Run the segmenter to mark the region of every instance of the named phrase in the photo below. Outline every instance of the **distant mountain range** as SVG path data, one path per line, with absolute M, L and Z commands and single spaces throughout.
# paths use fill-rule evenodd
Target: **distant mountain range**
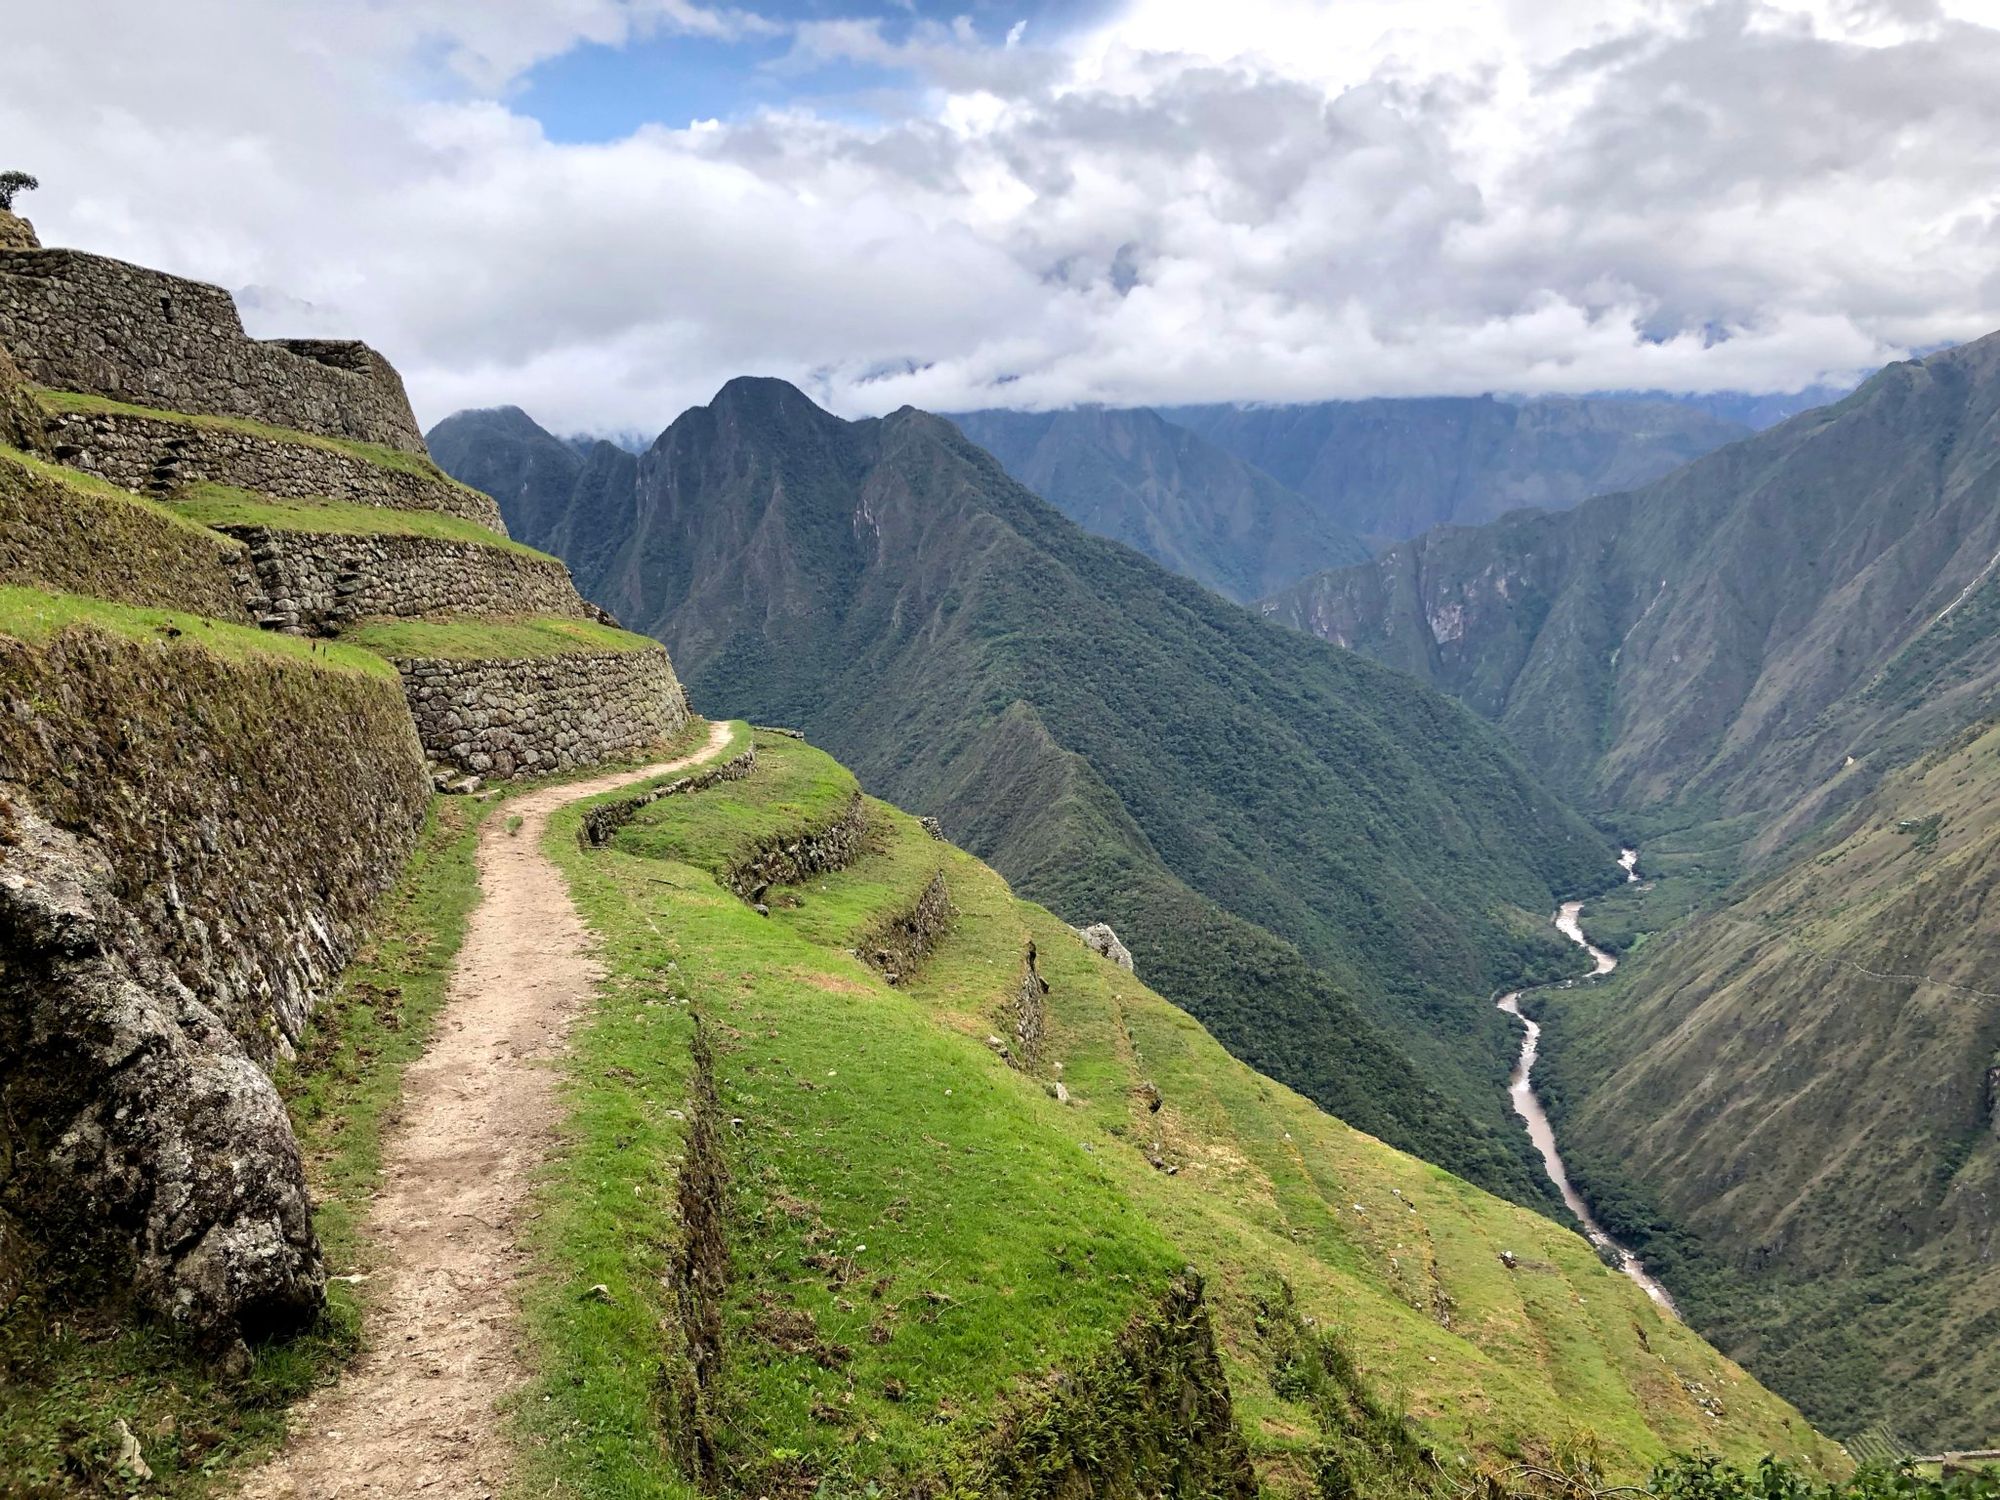
M 2000 750 L 1989 728 L 2000 709 L 2000 335 L 1879 372 L 1851 396 L 1709 455 L 1648 487 L 1476 528 L 1444 528 L 1278 594 L 1270 616 L 1385 661 L 1458 696 L 1500 724 L 1533 764 L 1651 848 L 1659 892 L 1607 902 L 1606 916 L 1647 937 L 1612 985 L 1548 998 L 1547 1077 L 1577 1170 L 1603 1215 L 1663 1269 L 1699 1325 L 1839 1432 L 1881 1422 L 1936 1446 L 1987 1441 L 2000 1426 L 2000 1053 L 2000 825 Z
M 1679 401 L 1618 398 L 1546 398 L 1517 402 L 1481 397 L 1367 400 L 1280 406 L 1198 406 L 1167 409 L 1161 415 L 1268 474 L 1306 499 L 1323 515 L 1380 549 L 1441 524 L 1478 524 L 1523 507 L 1564 509 L 1593 496 L 1650 481 L 1751 431 Z
M 1073 921 L 1109 919 L 1137 954 L 1141 974 L 1199 1015 L 1231 1049 L 1356 1124 L 1521 1200 L 1548 1204 L 1548 1190 L 1504 1104 L 1514 1035 L 1488 996 L 1522 972 L 1565 973 L 1574 960 L 1543 920 L 1556 896 L 1615 878 L 1609 845 L 1541 788 L 1479 718 L 1394 672 L 1274 626 L 1063 518 L 945 420 L 909 409 L 880 420 L 841 422 L 781 381 L 739 380 L 674 423 L 642 458 L 602 444 L 581 456 L 514 410 L 458 414 L 430 433 L 431 451 L 452 474 L 497 496 L 515 536 L 565 555 L 590 597 L 667 643 L 701 707 L 804 728 L 886 797 L 940 815 L 948 832 Z
M 1149 410 L 1084 409 L 1037 413 L 996 410 L 953 415 L 950 419 L 973 441 L 993 454 L 1011 475 L 1089 531 L 1132 546 L 1162 565 L 1241 603 L 1258 599 L 1313 572 L 1364 560 L 1371 554 L 1358 538 L 1311 503 L 1262 471 Z

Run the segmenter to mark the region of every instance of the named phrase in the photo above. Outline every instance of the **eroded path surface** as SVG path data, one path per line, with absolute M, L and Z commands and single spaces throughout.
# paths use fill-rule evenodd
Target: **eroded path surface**
M 710 759 L 728 742 L 728 727 L 716 724 L 704 749 L 679 760 L 523 794 L 485 824 L 478 853 L 482 901 L 472 914 L 433 1045 L 405 1076 L 400 1120 L 385 1142 L 382 1185 L 368 1217 L 375 1258 L 363 1355 L 334 1387 L 299 1408 L 288 1448 L 251 1476 L 240 1492 L 246 1499 L 424 1496 L 428 1500 L 475 1500 L 496 1493 L 510 1466 L 498 1403 L 528 1377 L 518 1337 L 519 1288 L 527 1266 L 518 1236 L 534 1170 L 552 1151 L 559 1119 L 554 1071 L 545 1066 L 602 976 L 558 868 L 539 850 L 550 814 L 567 803 Z M 523 820 L 512 836 L 504 826 L 513 815 Z

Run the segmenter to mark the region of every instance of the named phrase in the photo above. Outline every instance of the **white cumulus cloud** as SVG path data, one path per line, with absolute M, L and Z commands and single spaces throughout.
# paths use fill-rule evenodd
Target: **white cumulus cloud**
M 654 430 L 738 372 L 785 375 L 850 414 L 893 408 L 1626 389 L 1789 389 L 2000 327 L 2000 11 L 1992 0 L 1463 1 L 1458 4 L 1133 1 L 1079 30 L 988 3 L 971 19 L 880 21 L 679 0 L 176 0 L 75 0 L 15 17 L 0 139 L 47 187 L 24 202 L 45 236 L 241 288 L 260 332 L 349 330 L 396 359 L 427 422 L 460 405 L 517 402 L 557 429 Z M 646 124 L 603 144 L 558 143 L 522 107 L 525 72 L 577 46 L 673 42 L 777 44 L 755 107 L 697 125 Z M 826 67 L 889 70 L 908 85 L 820 105 L 812 83 Z

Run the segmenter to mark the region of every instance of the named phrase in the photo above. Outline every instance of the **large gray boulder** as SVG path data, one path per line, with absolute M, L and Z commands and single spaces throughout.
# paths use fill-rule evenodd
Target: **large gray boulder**
M 92 846 L 46 821 L 0 787 L 0 1113 L 10 1124 L 11 1159 L 0 1165 L 0 1219 L 29 1227 L 46 1282 L 84 1295 L 123 1292 L 214 1346 L 297 1329 L 312 1319 L 324 1300 L 325 1278 L 297 1145 L 276 1088 L 218 1017 L 148 951 L 142 927 L 113 895 L 111 867 Z
M 1109 924 L 1101 922 L 1074 930 L 1086 946 L 1128 972 L 1134 969 L 1133 956 Z

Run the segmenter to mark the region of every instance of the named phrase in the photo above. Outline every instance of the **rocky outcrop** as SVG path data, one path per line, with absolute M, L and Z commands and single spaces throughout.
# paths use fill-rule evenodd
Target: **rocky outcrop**
M 868 824 L 865 800 L 857 790 L 840 816 L 825 826 L 778 835 L 761 842 L 724 878 L 730 889 L 743 898 L 757 903 L 769 887 L 801 883 L 814 875 L 843 869 L 862 853 Z
M 869 931 L 859 948 L 864 960 L 881 973 L 891 986 L 909 980 L 948 931 L 955 912 L 942 869 L 932 875 L 909 908 Z
M 328 436 L 368 441 L 417 455 L 426 451 L 399 377 L 383 358 L 363 344 L 300 340 L 259 342 L 246 336 L 231 297 L 219 288 L 74 250 L 0 249 L 0 341 L 29 380 L 55 389 L 88 393 L 173 411 L 236 416 Z
M 337 634 L 343 624 L 366 617 L 409 617 L 450 614 L 492 617 L 534 615 L 589 619 L 593 613 L 575 591 L 560 560 L 507 547 L 380 532 L 362 535 L 271 528 L 259 525 L 221 525 L 217 530 L 246 544 L 257 585 L 246 602 L 263 627 L 310 635 Z
M 615 834 L 645 808 L 663 799 L 702 791 L 724 782 L 746 779 L 754 770 L 756 757 L 754 745 L 726 761 L 672 781 L 643 793 L 598 804 L 585 812 L 578 831 L 579 845 L 584 848 L 601 848 L 610 844 Z
M 292 439 L 227 424 L 130 411 L 52 411 L 45 420 L 47 440 L 61 461 L 124 488 L 162 498 L 195 484 L 214 483 L 287 500 L 322 500 L 408 511 L 426 511 L 456 516 L 506 535 L 498 507 L 490 497 L 456 483 L 424 462 L 382 463 L 330 444 Z
M 496 660 L 394 657 L 424 751 L 435 760 L 463 772 L 494 778 L 547 774 L 636 755 L 670 741 L 690 719 L 688 704 L 662 647 L 615 652 L 586 652 L 539 658 Z
M 215 1345 L 301 1328 L 317 1311 L 325 1286 L 301 1165 L 288 1118 L 271 1082 L 219 1016 L 152 953 L 145 925 L 119 897 L 119 874 L 104 851 L 45 820 L 14 793 L 5 800 L 4 859 L 0 874 L 0 1112 L 8 1122 L 7 1152 L 0 1156 L 0 1233 L 11 1219 L 14 1269 L 0 1291 L 19 1293 L 37 1272 L 69 1295 L 95 1300 L 126 1294 Z
M 0 209 L 0 250 L 33 250 L 41 247 L 31 222 L 4 209 Z
M 174 609 L 247 624 L 251 620 L 242 598 L 251 569 L 243 546 L 112 489 L 0 451 L 0 583 L 32 585 L 130 604 Z
M 1085 946 L 1128 972 L 1133 971 L 1134 963 L 1132 955 L 1109 924 L 1097 923 L 1075 930 Z

